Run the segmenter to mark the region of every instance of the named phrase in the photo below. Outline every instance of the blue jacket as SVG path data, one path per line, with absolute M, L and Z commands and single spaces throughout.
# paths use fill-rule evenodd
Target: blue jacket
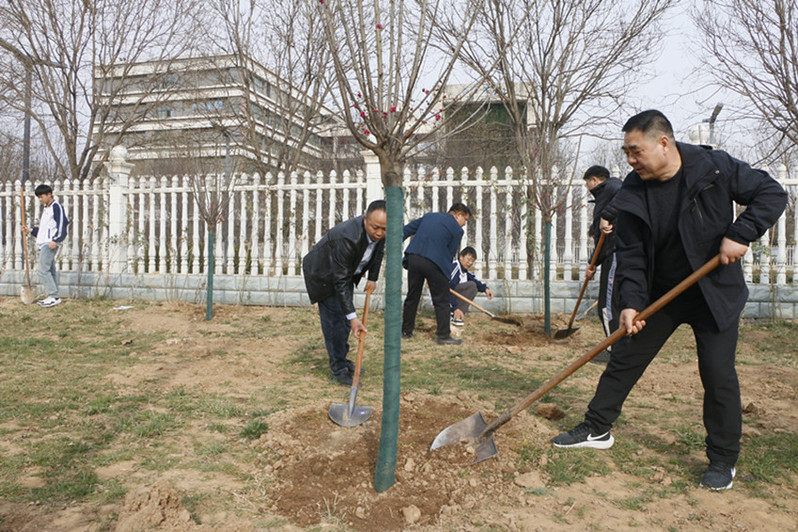
M 720 244 L 724 237 L 746 245 L 758 239 L 778 220 L 786 205 L 787 195 L 781 185 L 766 173 L 730 156 L 725 152 L 677 142 L 677 147 L 681 155 L 685 190 L 679 212 L 678 229 L 690 265 L 695 271 L 719 252 Z M 643 180 L 633 171 L 627 177 L 612 204 L 618 211 L 616 251 L 617 263 L 615 285 L 620 295 L 621 307 L 641 310 L 651 302 L 655 254 Z M 736 321 L 747 300 L 748 292 L 743 275 L 741 260 L 729 265 L 720 266 L 698 281 L 700 289 L 720 330 L 724 330 Z M 733 202 L 746 206 L 745 210 L 734 219 Z
M 403 229 L 403 240 L 411 236 L 414 237 L 405 251 L 405 255 L 415 254 L 427 258 L 438 266 L 444 276 L 449 277 L 451 273 L 451 263 L 457 252 L 464 231 L 452 214 L 435 212 L 427 214 L 405 225 Z M 406 268 L 406 260 L 403 263 Z
M 483 293 L 487 290 L 488 286 L 482 282 L 473 274 L 468 270 L 462 267 L 459 260 L 455 259 L 451 264 L 450 285 L 450 289 L 454 290 L 461 282 L 462 273 L 466 275 L 467 282 L 472 281 L 476 284 L 477 290 L 479 293 Z M 450 296 L 450 305 L 452 313 L 458 307 L 458 299 L 451 295 Z

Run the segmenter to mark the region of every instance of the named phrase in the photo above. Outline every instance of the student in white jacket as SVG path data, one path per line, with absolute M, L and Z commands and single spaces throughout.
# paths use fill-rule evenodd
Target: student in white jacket
M 41 307 L 52 307 L 61 303 L 57 281 L 57 275 L 55 267 L 55 258 L 58 251 L 67 234 L 67 226 L 69 222 L 63 208 L 53 197 L 53 190 L 49 185 L 41 184 L 35 188 L 35 193 L 43 206 L 39 226 L 31 228 L 22 225 L 22 230 L 36 236 L 36 246 L 39 251 L 38 272 L 47 295 L 45 299 L 38 302 Z

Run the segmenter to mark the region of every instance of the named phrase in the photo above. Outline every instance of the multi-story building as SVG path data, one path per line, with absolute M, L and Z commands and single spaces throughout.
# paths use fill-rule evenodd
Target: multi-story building
M 222 55 L 174 59 L 169 61 L 148 61 L 96 69 L 95 74 L 95 93 L 97 98 L 108 98 L 113 91 L 113 101 L 105 102 L 111 112 L 103 124 L 102 144 L 97 159 L 101 160 L 113 144 L 122 144 L 127 147 L 130 160 L 136 163 L 136 172 L 143 174 L 166 174 L 233 169 L 239 172 L 329 168 L 338 159 L 350 160 L 357 157 L 357 150 L 345 149 L 348 130 L 334 120 L 332 112 L 249 57 Z M 100 125 L 95 121 L 95 135 Z

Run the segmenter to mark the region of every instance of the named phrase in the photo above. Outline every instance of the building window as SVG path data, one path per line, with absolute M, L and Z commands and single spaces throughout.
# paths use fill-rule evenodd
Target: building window
M 166 119 L 170 118 L 174 116 L 174 110 L 170 107 L 166 106 L 163 106 L 158 108 L 157 113 L 158 111 L 158 118 L 161 119 Z
M 256 93 L 264 94 L 264 80 L 256 76 L 252 76 L 252 86 Z

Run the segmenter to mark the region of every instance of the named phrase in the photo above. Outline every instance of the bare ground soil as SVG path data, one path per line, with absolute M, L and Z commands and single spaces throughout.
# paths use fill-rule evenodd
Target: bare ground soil
M 524 327 L 498 323 L 481 314 L 468 316 L 463 347 L 436 346 L 429 337 L 434 322 L 422 317 L 415 337 L 403 343 L 403 374 L 412 384 L 403 386 L 395 486 L 380 494 L 372 488 L 380 439 L 382 314 L 374 311 L 358 404 L 374 406 L 370 420 L 354 428 L 339 427 L 327 417 L 331 402 L 348 402 L 349 388 L 331 384 L 325 376 L 326 356 L 312 309 L 219 307 L 212 323 L 202 321 L 203 309 L 188 304 L 134 304 L 135 308 L 113 316 L 132 334 L 165 333 L 167 337 L 154 352 L 136 352 L 136 363 L 123 369 L 99 368 L 97 375 L 122 393 L 154 380 L 165 389 L 197 389 L 255 403 L 266 410 L 273 406 L 267 390 L 276 389 L 280 406 L 266 418 L 270 430 L 249 444 L 256 459 L 235 464 L 232 473 L 186 468 L 148 469 L 135 457 L 97 469 L 99 479 L 115 478 L 128 491 L 126 497 L 104 504 L 87 501 L 59 505 L 0 502 L 1 530 L 237 531 L 260 530 L 628 530 L 798 530 L 798 475 L 794 470 L 777 479 L 758 479 L 744 469 L 746 447 L 771 434 L 798 434 L 798 370 L 795 364 L 746 363 L 761 347 L 765 334 L 755 329 L 741 340 L 739 371 L 745 407 L 743 453 L 734 489 L 721 493 L 708 492 L 697 485 L 706 463 L 701 447 L 682 445 L 684 425 L 700 428 L 702 389 L 697 374 L 693 339 L 688 330 L 679 330 L 633 391 L 614 434 L 620 444 L 609 451 L 552 449 L 548 439 L 579 421 L 602 369 L 589 363 L 541 402 L 548 406 L 537 413 L 533 405 L 495 433 L 498 456 L 472 466 L 473 452 L 466 444 L 428 450 L 436 434 L 454 422 L 479 411 L 490 421 L 602 339 L 598 323 L 585 319 L 578 334 L 556 343 L 543 335 L 540 317 L 524 316 Z M 535 376 L 535 386 L 459 390 L 445 380 L 435 383 L 434 365 L 467 364 L 478 369 L 481 363 L 497 379 L 522 371 Z M 279 328 L 288 312 L 305 320 L 307 333 L 258 338 L 241 332 L 260 327 Z M 201 423 L 181 428 L 173 436 L 188 455 L 195 440 L 210 437 Z M 584 466 L 579 453 L 589 453 L 588 472 L 578 481 L 564 482 L 553 464 Z M 187 509 L 186 499 L 209 495 L 232 501 Z M 21 482 L 37 483 L 37 470 L 31 469 Z M 296 361 L 299 352 L 316 361 L 313 365 Z M 13 440 L 2 443 L 4 453 L 14 453 Z M 12 311 L 17 301 L 4 300 L 2 311 Z M 428 380 L 411 379 L 412 372 L 427 372 Z M 216 435 L 222 441 L 236 436 Z

